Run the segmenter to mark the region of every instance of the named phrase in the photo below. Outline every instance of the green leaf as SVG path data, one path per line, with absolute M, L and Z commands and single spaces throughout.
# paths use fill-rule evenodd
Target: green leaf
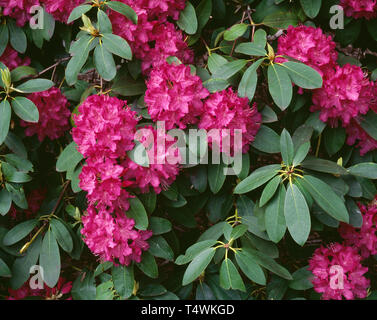
M 198 6 L 196 8 L 196 12 L 198 23 L 198 31 L 201 32 L 207 23 L 210 18 L 212 10 L 212 0 L 202 0 Z
M 308 169 L 316 171 L 321 172 L 339 175 L 347 175 L 348 173 L 346 169 L 340 166 L 336 163 L 328 160 L 320 159 L 313 157 L 307 157 L 306 160 L 301 163 L 301 166 Z
M 293 92 L 291 80 L 285 68 L 279 65 L 275 64 L 271 64 L 268 68 L 268 81 L 269 91 L 273 99 L 276 104 L 281 110 L 285 110 L 289 105 L 292 99 Z
M 227 41 L 233 41 L 239 38 L 244 35 L 249 25 L 242 23 L 234 25 L 233 26 L 224 32 L 224 39 Z
M 247 253 L 251 256 L 251 259 L 263 267 L 269 270 L 279 276 L 283 278 L 289 280 L 293 280 L 292 276 L 287 269 L 280 265 L 274 260 L 270 257 L 258 251 L 248 247 L 249 248 L 243 248 L 242 252 L 243 251 Z
M 102 37 L 103 45 L 108 51 L 118 56 L 127 60 L 132 60 L 132 52 L 130 47 L 127 41 L 124 39 L 116 35 L 108 33 L 104 33 Z
M 270 165 L 268 166 L 262 167 L 256 170 L 248 177 L 239 183 L 236 187 L 234 191 L 235 194 L 244 194 L 249 192 L 259 187 L 270 180 L 275 176 L 276 176 L 281 167 L 280 165 Z
M 135 24 L 139 23 L 138 22 L 138 17 L 135 11 L 129 6 L 121 2 L 117 1 L 109 1 L 111 2 L 107 2 L 106 5 L 113 10 L 123 15 L 133 22 Z
M 22 187 L 18 189 L 14 187 L 10 184 L 9 183 L 5 183 L 6 189 L 10 192 L 12 196 L 12 200 L 16 205 L 22 209 L 28 209 L 28 204 L 25 195 L 23 187 Z
M 9 37 L 9 33 L 7 25 L 4 23 L 0 25 L 0 56 L 2 56 L 8 44 Z
M 264 125 L 262 125 L 253 143 L 252 142 L 252 146 L 260 151 L 271 154 L 278 153 L 280 153 L 280 137 L 275 131 L 268 127 Z
M 16 114 L 23 120 L 27 122 L 36 123 L 39 121 L 39 113 L 38 109 L 32 101 L 24 97 L 18 96 L 13 99 L 11 103 L 13 109 Z
M 54 84 L 51 80 L 45 79 L 32 79 L 16 87 L 16 89 L 21 91 L 24 93 L 29 93 L 40 92 L 45 91 L 51 88 Z
M 75 281 L 74 282 L 72 287 L 72 291 L 71 291 L 73 299 L 78 300 L 95 300 L 96 296 L 96 289 L 94 276 L 93 272 L 89 271 L 79 275 Z
M 71 142 L 62 152 L 58 158 L 56 166 L 56 170 L 59 172 L 65 172 L 71 169 L 76 167 L 77 165 L 83 158 L 82 154 L 77 150 L 77 145 L 75 142 Z
M 316 17 L 318 15 L 321 8 L 322 2 L 322 0 L 300 0 L 301 5 L 305 13 L 308 17 L 312 19 Z
M 71 51 L 72 57 L 69 62 L 65 70 L 66 81 L 70 85 L 74 85 L 77 81 L 77 77 L 88 58 L 89 53 L 91 48 L 92 38 L 86 35 L 78 39 L 71 47 Z
M 241 97 L 248 97 L 250 101 L 251 100 L 253 99 L 255 92 L 258 80 L 257 74 L 257 70 L 263 61 L 263 59 L 260 59 L 251 65 L 245 72 L 240 82 L 238 89 L 238 95 Z
M 294 154 L 294 147 L 292 139 L 289 133 L 286 129 L 284 129 L 281 135 L 280 142 L 280 148 L 284 164 L 287 165 L 291 166 L 293 162 Z
M 349 216 L 347 210 L 343 201 L 333 190 L 330 186 L 319 179 L 308 175 L 306 175 L 300 181 L 304 189 L 308 191 L 315 201 L 324 211 L 337 220 L 342 222 L 349 223 Z
M 298 18 L 293 12 L 283 11 L 280 11 L 273 13 L 266 16 L 262 22 L 265 25 L 274 28 L 283 29 L 287 29 L 290 25 L 295 26 L 298 24 Z
M 222 79 L 215 79 L 211 78 L 202 83 L 204 84 L 202 85 L 211 93 L 213 93 L 224 90 L 231 84 L 226 80 Z
M 40 265 L 44 271 L 44 282 L 52 289 L 57 283 L 59 279 L 61 266 L 59 248 L 55 237 L 52 231 L 48 230 L 45 235 L 43 239 L 42 246 L 40 254 Z
M 28 182 L 32 180 L 30 176 L 23 172 L 21 172 L 17 171 L 17 169 L 9 164 L 10 163 L 3 162 L 2 165 L 2 170 L 6 181 L 10 182 L 19 183 L 23 183 Z
M 70 253 L 73 249 L 73 243 L 72 238 L 67 228 L 62 222 L 57 219 L 52 218 L 50 222 L 51 228 L 52 231 L 55 237 L 62 249 L 68 253 Z
M 99 74 L 103 79 L 107 81 L 111 81 L 115 76 L 117 71 L 116 68 L 115 62 L 112 54 L 106 49 L 104 45 L 100 44 L 98 45 L 97 45 L 94 51 L 94 63 Z
M 330 128 L 325 130 L 324 135 L 324 140 L 326 149 L 330 156 L 332 156 L 341 150 L 346 140 L 346 132 L 344 128 L 340 127 L 336 128 Z
M 289 288 L 296 290 L 307 290 L 313 287 L 311 280 L 313 278 L 313 274 L 309 269 L 308 271 L 308 266 L 306 266 L 296 271 L 292 274 L 293 280 L 289 282 Z
M 259 205 L 262 207 L 270 201 L 270 200 L 275 194 L 282 180 L 280 176 L 277 176 L 271 180 L 266 186 L 263 191 L 261 196 Z
M 16 24 L 15 21 L 9 20 L 8 21 L 8 25 L 9 33 L 10 43 L 13 48 L 20 53 L 25 53 L 27 46 L 27 39 L 23 29 Z
M 226 177 L 224 173 L 224 168 L 225 168 L 224 164 L 213 164 L 208 166 L 208 180 L 211 191 L 215 194 L 217 194 L 221 189 L 224 184 Z
M 12 202 L 12 197 L 9 191 L 4 188 L 0 192 L 0 215 L 5 215 L 9 212 Z
M 291 235 L 295 242 L 301 246 L 303 246 L 308 238 L 310 233 L 311 227 L 311 222 L 309 209 L 305 198 L 300 191 L 298 187 L 294 184 L 290 184 L 287 191 L 285 201 L 284 209 L 284 213 L 286 224 Z
M 130 204 L 130 208 L 126 213 L 127 216 L 135 221 L 135 228 L 136 228 L 140 230 L 146 230 L 148 227 L 148 217 L 145 209 L 141 201 L 135 196 L 134 198 L 129 199 Z
M 159 235 L 167 233 L 171 231 L 172 227 L 172 225 L 170 221 L 166 219 L 158 217 L 151 217 L 150 220 L 150 228 L 152 231 L 154 236 L 155 235 Z
M 365 178 L 374 180 L 377 179 L 377 163 L 367 162 L 365 163 L 361 163 L 348 168 L 349 173 L 355 176 L 357 176 Z
M 247 60 L 239 59 L 238 60 L 232 61 L 225 64 L 213 74 L 213 78 L 227 80 L 238 72 L 247 64 Z
M 35 219 L 31 219 L 18 224 L 6 233 L 3 239 L 3 245 L 8 246 L 10 246 L 16 243 L 24 238 L 37 226 L 38 222 L 39 221 Z
M 234 265 L 232 261 L 229 259 L 225 259 L 222 263 L 220 270 L 220 286 L 227 290 L 231 289 L 238 290 L 245 292 L 246 292 L 246 289 L 242 279 L 237 269 Z
M 134 274 L 133 267 L 132 265 L 130 266 L 113 266 L 112 271 L 112 277 L 114 285 L 116 292 L 123 298 L 121 299 L 126 299 L 130 297 L 132 295 L 134 286 Z
M 5 143 L 8 148 L 16 154 L 22 158 L 26 159 L 27 157 L 27 151 L 22 141 L 18 136 L 11 132 L 9 132 L 5 140 Z
M 377 113 L 376 113 L 372 110 L 367 113 L 367 114 L 361 122 L 360 125 L 374 140 L 377 140 Z
M 171 248 L 165 239 L 161 236 L 154 236 L 148 240 L 148 242 L 150 246 L 149 251 L 153 256 L 171 261 L 174 259 L 174 254 Z
M 38 258 L 40 253 L 42 242 L 42 237 L 43 236 L 39 235 L 30 246 L 26 252 L 25 256 L 16 259 L 12 266 L 12 277 L 10 281 L 12 289 L 18 289 L 29 279 L 30 275 L 30 268 L 37 264 Z
M 293 166 L 296 167 L 302 163 L 302 162 L 307 156 L 310 150 L 311 146 L 310 142 L 306 142 L 300 146 L 295 154 L 293 161 Z
M 98 9 L 97 14 L 97 27 L 101 33 L 112 33 L 112 25 L 110 20 L 106 13 L 100 9 Z
M 4 99 L 0 104 L 0 145 L 2 145 L 8 135 L 11 117 L 11 109 L 10 105 L 8 101 Z
M 260 285 L 266 285 L 266 278 L 262 268 L 254 261 L 253 257 L 243 250 L 239 251 L 235 254 L 235 256 L 238 265 L 242 271 L 250 280 L 255 282 Z
M 284 213 L 284 209 L 286 194 L 286 190 L 284 185 L 282 184 L 278 192 L 274 197 L 272 201 L 267 205 L 265 213 L 265 224 L 267 233 L 269 237 L 274 243 L 278 243 L 283 237 L 287 229 L 286 224 Z
M 104 282 L 97 286 L 96 289 L 96 300 L 113 300 L 114 298 L 113 286 L 113 282 L 110 280 L 105 282 Z
M 230 235 L 230 239 L 236 240 L 237 239 L 244 235 L 248 229 L 248 226 L 244 224 L 241 224 L 233 228 L 232 229 Z
M 182 265 L 188 263 L 194 259 L 198 254 L 212 246 L 216 243 L 216 240 L 206 240 L 200 241 L 200 239 L 199 238 L 198 242 L 190 246 L 186 251 L 184 255 L 179 255 L 175 262 L 178 265 Z M 222 227 L 224 225 L 222 224 L 221 224 Z M 220 224 L 216 225 L 220 226 Z M 207 231 L 210 230 L 209 228 Z
M 84 14 L 89 11 L 92 7 L 92 6 L 88 4 L 84 4 L 74 8 L 70 14 L 70 15 L 67 21 L 67 24 L 69 24 L 74 21 L 78 19 L 79 18 L 81 18 L 82 14 Z
M 9 268 L 5 262 L 0 258 L 0 277 L 11 277 L 11 272 Z
M 12 82 L 16 82 L 21 80 L 26 77 L 37 75 L 37 73 L 36 69 L 29 66 L 19 66 L 11 71 L 11 76 Z
M 136 263 L 136 264 L 141 271 L 146 275 L 154 279 L 158 277 L 158 268 L 154 257 L 148 252 L 144 252 L 142 255 L 140 263 Z
M 178 21 L 177 20 L 177 24 L 181 30 L 185 31 L 187 34 L 191 35 L 195 34 L 198 28 L 198 21 L 196 15 L 195 9 L 191 3 L 190 2 L 186 2 L 186 6 L 184 10 L 180 13 L 180 17 Z
M 317 71 L 310 67 L 302 63 L 293 62 L 289 61 L 282 64 L 283 67 L 287 70 L 290 77 L 293 82 L 300 87 L 306 89 L 313 89 L 322 88 L 323 82 L 321 75 Z
M 216 250 L 212 248 L 207 248 L 195 257 L 189 265 L 186 270 L 183 277 L 182 285 L 184 286 L 196 280 L 200 275 L 207 267 L 211 261 L 215 254 Z
M 250 56 L 265 56 L 267 53 L 265 49 L 265 46 L 261 46 L 257 44 L 254 42 L 243 42 L 245 43 L 241 43 L 236 47 L 235 52 L 238 53 L 244 54 Z M 262 59 L 262 60 L 263 61 L 265 58 Z

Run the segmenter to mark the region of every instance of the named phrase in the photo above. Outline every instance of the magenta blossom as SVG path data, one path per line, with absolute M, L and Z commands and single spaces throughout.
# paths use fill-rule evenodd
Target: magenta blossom
M 377 196 L 375 201 L 367 206 L 359 203 L 358 205 L 361 211 L 363 219 L 363 223 L 360 229 L 344 223 L 341 223 L 339 230 L 340 234 L 345 241 L 346 245 L 352 246 L 357 248 L 360 250 L 362 258 L 367 258 L 371 255 L 377 255 Z
M 19 56 L 18 52 L 13 49 L 8 45 L 1 56 L 0 57 L 0 62 L 1 62 L 6 66 L 7 66 L 9 70 L 12 70 L 20 66 L 27 66 L 31 64 L 30 58 L 27 57 L 23 58 L 19 57 Z
M 242 132 L 242 141 L 238 150 L 246 153 L 249 149 L 249 145 L 253 142 L 262 122 L 262 117 L 258 112 L 255 102 L 251 108 L 248 99 L 249 98 L 240 98 L 231 88 L 225 90 L 211 94 L 204 104 L 204 111 L 199 124 L 199 128 L 209 131 L 212 129 L 217 129 L 221 131 L 218 137 L 210 137 L 210 144 L 216 143 L 222 152 L 226 152 L 229 154 L 233 154 L 235 150 L 234 140 L 236 128 Z M 223 129 L 229 129 L 228 133 Z
M 357 249 L 336 243 L 330 246 L 330 248 L 321 247 L 315 250 L 313 257 L 309 260 L 309 270 L 313 273 L 314 277 L 312 281 L 315 291 L 322 294 L 322 299 L 327 300 L 342 300 L 344 298 L 348 300 L 352 300 L 356 298 L 365 298 L 367 295 L 367 290 L 371 282 L 363 276 L 369 270 L 360 264 L 361 258 L 357 253 Z
M 145 102 L 148 108 L 148 111 L 153 121 L 165 121 L 166 130 L 169 130 L 177 127 L 182 129 L 186 128 L 188 124 L 197 124 L 203 111 L 203 104 L 202 99 L 205 99 L 209 94 L 208 90 L 203 87 L 201 79 L 197 76 L 192 74 L 189 66 L 165 63 L 158 68 L 153 69 L 147 82 L 147 90 L 145 96 Z
M 71 113 L 68 102 L 65 96 L 61 93 L 60 89 L 53 87 L 46 91 L 29 94 L 27 98 L 31 100 L 37 107 L 39 111 L 39 121 L 36 123 L 32 123 L 21 120 L 20 125 L 26 128 L 25 131 L 26 136 L 32 136 L 36 134 L 38 137 L 39 141 L 43 141 L 47 137 L 52 140 L 58 139 L 60 137 L 70 128 L 69 120 Z
M 30 21 L 31 15 L 31 7 L 40 5 L 39 0 L 0 0 L 0 9 L 2 9 L 2 15 L 7 16 L 14 18 L 19 26 L 24 26 L 26 22 Z
M 340 5 L 344 8 L 345 14 L 349 17 L 353 17 L 357 19 L 360 18 L 372 19 L 376 17 L 377 15 L 377 1 L 375 0 L 340 0 Z

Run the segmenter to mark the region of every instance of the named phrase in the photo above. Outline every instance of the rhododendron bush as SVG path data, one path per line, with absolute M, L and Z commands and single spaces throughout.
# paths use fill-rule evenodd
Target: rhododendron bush
M 370 0 L 296 0 L 158 0 L 87 1 L 83 0 L 0 0 L 0 299 L 125 300 L 151 299 L 244 300 L 266 299 L 325 300 L 377 299 L 377 2 Z

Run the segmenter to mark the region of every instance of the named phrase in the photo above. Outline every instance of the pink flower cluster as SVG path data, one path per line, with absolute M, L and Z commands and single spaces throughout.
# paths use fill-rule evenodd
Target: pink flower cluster
M 362 204 L 358 204 L 362 214 L 363 219 L 363 223 L 361 229 L 357 229 L 350 225 L 343 223 L 340 225 L 339 232 L 342 237 L 345 241 L 345 245 L 356 247 L 361 253 L 362 258 L 366 259 L 371 255 L 377 255 L 377 196 L 375 201 L 367 206 Z
M 277 55 L 285 55 L 300 61 L 314 68 L 323 75 L 330 69 L 336 65 L 338 55 L 336 51 L 335 52 L 336 45 L 331 36 L 326 36 L 321 29 L 303 25 L 297 27 L 289 26 L 287 33 L 278 39 L 278 46 Z M 286 61 L 286 59 L 280 58 L 276 61 L 281 62 Z
M 33 93 L 26 97 L 33 102 L 37 107 L 39 111 L 39 119 L 38 123 L 31 123 L 21 120 L 20 122 L 21 126 L 26 128 L 25 131 L 26 136 L 32 136 L 37 134 L 39 141 L 43 141 L 47 137 L 53 140 L 57 139 L 63 135 L 70 128 L 69 119 L 71 114 L 68 101 L 58 88 L 54 87 L 46 91 Z
M 103 260 L 129 264 L 131 260 L 140 261 L 141 251 L 150 248 L 145 241 L 153 234 L 148 231 L 143 232 L 134 230 L 134 220 L 127 217 L 126 212 L 129 208 L 129 199 L 133 197 L 131 191 L 146 193 L 152 187 L 158 193 L 174 181 L 179 172 L 178 163 L 179 159 L 178 149 L 170 148 L 164 152 L 157 152 L 155 145 L 150 149 L 150 143 L 148 139 L 140 141 L 148 152 L 150 167 L 143 167 L 135 163 L 127 156 L 127 152 L 135 147 L 134 139 L 139 118 L 136 113 L 127 106 L 127 102 L 105 95 L 94 95 L 87 98 L 79 107 L 79 115 L 75 116 L 75 122 L 76 126 L 73 130 L 73 137 L 78 146 L 79 151 L 85 156 L 86 162 L 80 175 L 80 186 L 87 194 L 89 205 L 87 216 L 83 217 L 84 228 L 82 230 L 86 243 L 93 253 L 100 256 Z M 157 161 L 157 157 L 167 158 L 175 156 L 178 160 L 174 163 L 163 161 Z M 156 130 L 151 127 L 145 127 L 147 131 L 155 138 L 157 137 Z M 163 143 L 168 139 L 164 134 Z
M 183 63 L 193 63 L 193 53 L 188 47 L 187 43 L 184 41 L 182 32 L 176 28 L 173 24 L 167 21 L 167 17 L 171 17 L 177 21 L 180 11 L 184 9 L 185 5 L 185 0 L 168 0 L 163 1 L 149 0 L 132 1 L 128 0 L 120 0 L 132 7 L 138 15 L 138 21 L 137 26 L 124 16 L 114 11 L 109 11 L 109 16 L 113 26 L 114 33 L 122 37 L 128 41 L 136 58 L 142 60 L 142 70 L 145 74 L 150 71 L 152 67 L 159 67 L 170 56 L 175 56 L 182 60 Z
M 0 9 L 2 9 L 2 15 L 7 16 L 14 18 L 19 26 L 24 26 L 26 22 L 30 20 L 31 16 L 30 10 L 32 6 L 39 5 L 40 5 L 40 1 L 38 0 L 0 0 Z
M 208 131 L 212 129 L 220 129 L 220 136 L 216 138 L 212 137 L 210 142 L 211 144 L 216 143 L 222 152 L 229 153 L 233 155 L 235 151 L 241 151 L 245 153 L 249 150 L 250 143 L 254 141 L 255 137 L 259 130 L 262 120 L 262 116 L 259 114 L 255 103 L 250 109 L 248 98 L 240 98 L 230 87 L 229 89 L 214 93 L 205 101 L 204 105 L 203 114 L 198 125 L 200 129 L 204 129 Z M 242 145 L 238 147 L 234 145 L 234 141 L 235 129 L 241 130 L 242 134 Z M 231 136 L 228 136 L 228 132 L 222 129 L 228 129 Z
M 183 64 L 170 64 L 166 62 L 159 67 L 153 69 L 147 82 L 147 90 L 145 96 L 145 102 L 148 107 L 148 111 L 153 121 L 165 121 L 165 125 L 168 130 L 178 127 L 182 129 L 186 128 L 188 124 L 197 124 L 203 111 L 203 104 L 202 100 L 206 98 L 209 94 L 208 90 L 203 87 L 201 79 L 197 76 L 192 74 L 190 67 Z
M 377 4 L 376 0 L 340 0 L 340 4 L 344 9 L 345 13 L 348 17 L 361 18 L 372 19 L 376 17 L 377 15 Z
M 31 12 L 31 8 L 34 6 L 44 6 L 47 12 L 51 14 L 54 18 L 54 19 L 64 23 L 66 23 L 69 16 L 72 10 L 76 7 L 86 1 L 83 0 L 21 0 L 0 0 L 0 6 L 3 10 L 2 14 L 9 17 L 14 18 L 19 26 L 23 26 L 29 21 L 31 17 L 35 12 Z
M 343 67 L 337 66 L 332 70 L 328 70 L 324 78 L 324 83 L 322 88 L 315 91 L 313 95 L 313 105 L 311 109 L 312 112 L 321 111 L 320 118 L 323 122 L 329 122 L 335 127 L 339 118 L 345 127 L 349 125 L 352 119 L 365 114 L 370 110 L 371 103 L 375 103 L 374 92 L 374 83 L 369 81 L 365 76 L 361 68 L 357 66 L 347 64 Z
M 53 289 L 44 284 L 44 289 L 31 289 L 28 281 L 23 284 L 22 287 L 16 290 L 8 289 L 9 295 L 6 300 L 21 300 L 32 297 L 39 297 L 46 300 L 58 300 L 64 296 L 67 297 L 66 300 L 72 300 L 72 297 L 66 296 L 71 292 L 72 286 L 72 281 L 67 282 L 64 278 L 60 277 L 57 284 Z
M 13 49 L 8 45 L 1 56 L 0 57 L 0 62 L 1 62 L 6 66 L 7 66 L 9 70 L 12 70 L 20 66 L 27 66 L 31 64 L 30 58 L 26 57 L 22 59 L 19 55 L 18 52 Z
M 313 112 L 320 111 L 320 118 L 323 122 L 327 122 L 332 126 L 337 126 L 339 121 L 346 130 L 348 134 L 347 144 L 353 145 L 356 141 L 362 155 L 377 148 L 377 142 L 364 131 L 359 124 L 362 117 L 370 110 L 377 112 L 377 89 L 376 84 L 370 81 L 366 76 L 360 67 L 347 64 L 342 67 L 337 64 L 337 53 L 335 49 L 336 46 L 331 37 L 325 36 L 320 28 L 316 28 L 304 26 L 297 27 L 289 27 L 286 35 L 279 38 L 278 49 L 278 55 L 286 55 L 301 61 L 314 68 L 322 74 L 323 78 L 323 87 L 313 92 L 313 105 L 310 110 Z M 351 4 L 356 9 L 366 8 L 369 6 L 364 6 L 366 1 L 343 1 L 345 3 Z M 377 1 L 367 1 L 370 4 Z M 280 61 L 284 61 L 280 57 Z
M 348 300 L 352 300 L 356 298 L 365 298 L 367 295 L 367 290 L 371 282 L 363 276 L 369 269 L 361 265 L 361 258 L 358 254 L 355 248 L 336 243 L 327 248 L 323 247 L 317 248 L 309 262 L 309 269 L 314 275 L 312 281 L 315 291 L 322 294 L 322 299 L 327 300 L 342 300 L 344 298 Z
M 85 0 L 40 0 L 40 1 L 44 6 L 47 12 L 51 14 L 54 18 L 54 19 L 63 23 L 67 23 L 68 18 L 73 9 L 78 6 L 85 2 Z
M 119 211 L 115 213 L 115 217 L 105 212 L 101 212 L 97 213 L 93 207 L 89 207 L 87 215 L 82 218 L 84 227 L 81 231 L 85 238 L 84 240 L 88 247 L 95 255 L 99 255 L 103 261 L 111 261 L 125 265 L 129 265 L 131 261 L 141 262 L 141 252 L 149 249 L 149 244 L 145 241 L 152 236 L 152 231 L 142 231 L 134 229 L 135 220 L 127 218 L 124 212 Z

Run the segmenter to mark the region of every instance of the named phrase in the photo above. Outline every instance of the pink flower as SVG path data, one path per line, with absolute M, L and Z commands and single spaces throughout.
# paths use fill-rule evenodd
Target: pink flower
M 351 146 L 353 146 L 357 141 L 358 143 L 356 147 L 360 148 L 360 155 L 363 156 L 367 153 L 371 151 L 373 151 L 377 149 L 377 142 L 375 139 L 368 135 L 368 134 L 353 118 L 350 123 L 346 128 L 347 138 L 347 144 Z
M 344 8 L 345 12 L 348 17 L 361 18 L 372 19 L 376 17 L 377 15 L 377 7 L 376 0 L 340 0 L 340 5 Z
M 360 264 L 361 258 L 357 253 L 357 249 L 336 243 L 329 248 L 321 247 L 315 250 L 313 257 L 309 261 L 309 270 L 313 272 L 314 277 L 312 280 L 315 292 L 322 293 L 322 299 L 327 300 L 342 300 L 344 296 L 348 301 L 357 298 L 365 298 L 367 295 L 367 289 L 371 282 L 363 276 L 369 270 Z
M 278 38 L 278 48 L 277 55 L 285 55 L 300 61 L 316 69 L 321 75 L 326 74 L 327 70 L 333 68 L 336 64 L 338 53 L 335 51 L 336 45 L 331 36 L 326 36 L 323 32 L 321 28 L 316 28 L 302 25 L 297 27 L 289 26 L 286 34 Z M 276 61 L 283 62 L 287 60 L 279 57 Z
M 109 11 L 109 17 L 112 23 L 114 33 L 123 38 L 128 42 L 132 50 L 133 55 L 138 59 L 143 59 L 148 53 L 151 49 L 149 42 L 151 41 L 153 28 L 157 21 L 149 21 L 147 11 L 132 4 L 131 6 L 135 11 L 138 16 L 138 23 L 134 24 L 133 22 L 123 15 L 112 10 Z M 122 0 L 120 1 L 129 4 L 130 1 Z
M 134 145 L 133 141 L 134 137 L 135 129 L 138 120 L 136 112 L 132 111 L 127 105 L 127 101 L 120 100 L 114 97 L 110 97 L 106 95 L 92 95 L 87 98 L 80 106 L 78 110 L 79 114 L 74 116 L 74 119 L 76 127 L 72 129 L 73 138 L 79 147 L 79 151 L 86 157 L 92 157 L 97 158 L 103 156 L 114 159 L 125 156 L 126 152 L 133 149 Z
M 178 20 L 180 12 L 185 8 L 185 0 L 137 0 L 136 3 L 141 7 L 147 10 L 149 15 L 150 19 L 166 20 L 168 17 L 172 17 L 174 20 Z
M 16 19 L 17 24 L 22 27 L 23 26 L 24 26 L 26 22 L 30 20 L 31 16 L 30 8 L 35 5 L 40 5 L 40 4 L 39 0 L 0 0 L 0 7 L 2 10 L 2 15 L 11 17 L 12 18 Z
M 324 83 L 322 88 L 314 91 L 312 100 L 314 105 L 309 109 L 313 112 L 320 111 L 320 119 L 324 122 L 330 122 L 331 125 L 336 126 L 338 121 L 341 120 L 344 126 L 349 125 L 352 119 L 368 112 L 372 104 L 376 105 L 376 100 L 374 97 L 374 84 L 367 79 L 360 67 L 347 64 L 342 67 L 338 66 L 333 70 L 328 70 L 324 78 Z
M 31 64 L 30 58 L 26 57 L 22 59 L 19 55 L 18 52 L 13 49 L 8 45 L 3 53 L 0 57 L 0 62 L 1 62 L 9 68 L 9 70 L 12 70 L 20 66 L 27 66 Z
M 250 143 L 253 142 L 261 124 L 262 118 L 258 112 L 255 102 L 251 108 L 248 99 L 249 98 L 240 98 L 231 88 L 225 90 L 211 94 L 204 104 L 204 111 L 199 124 L 199 128 L 209 131 L 212 129 L 217 129 L 221 131 L 218 137 L 210 137 L 210 144 L 216 143 L 220 150 L 229 154 L 234 154 L 234 151 L 242 151 L 245 153 L 248 151 Z M 242 133 L 242 140 L 236 149 L 234 144 L 235 130 L 240 130 Z M 229 129 L 228 132 L 223 129 Z
M 342 237 L 345 241 L 346 245 L 353 246 L 359 249 L 361 253 L 362 258 L 367 258 L 371 255 L 377 254 L 377 196 L 375 201 L 370 204 L 366 206 L 360 203 L 358 205 L 361 211 L 363 219 L 363 223 L 361 228 L 357 229 L 350 225 L 343 223 L 340 224 L 339 232 Z
M 47 12 L 51 14 L 54 18 L 54 19 L 59 21 L 63 23 L 67 23 L 68 18 L 73 9 L 81 4 L 85 2 L 85 0 L 40 0 L 44 5 Z
M 141 252 L 149 249 L 149 245 L 145 241 L 152 236 L 152 231 L 138 231 L 134 229 L 134 220 L 127 217 L 124 212 L 117 212 L 114 217 L 110 214 L 103 212 L 97 213 L 93 207 L 89 207 L 86 216 L 82 217 L 84 228 L 80 231 L 84 236 L 84 240 L 91 251 L 105 261 L 110 261 L 124 265 L 129 265 L 133 261 L 140 262 Z
M 70 300 L 73 298 L 66 296 L 71 292 L 72 286 L 72 281 L 67 282 L 63 277 L 60 277 L 57 284 L 54 288 L 50 288 L 45 283 L 43 289 L 31 289 L 28 281 L 23 284 L 22 287 L 16 290 L 8 289 L 9 295 L 8 300 L 21 300 L 25 299 L 29 297 L 39 297 L 46 300 L 58 300 L 64 296 L 66 300 Z
M 150 41 L 154 41 L 154 47 L 150 49 L 143 59 L 142 66 L 143 73 L 148 73 L 149 69 L 158 67 L 164 64 L 169 56 L 175 56 L 185 64 L 192 64 L 194 61 L 194 55 L 192 50 L 188 48 L 187 43 L 183 39 L 183 35 L 181 31 L 176 29 L 176 27 L 171 23 L 167 22 L 162 24 L 155 24 L 150 36 Z
M 159 131 L 150 126 L 143 128 L 144 138 L 141 142 L 147 151 L 149 162 L 149 166 L 147 167 L 140 166 L 128 158 L 122 164 L 125 168 L 124 174 L 123 178 L 128 181 L 131 188 L 139 188 L 142 193 L 146 193 L 150 192 L 150 187 L 152 187 L 156 193 L 160 193 L 162 189 L 167 189 L 175 180 L 179 172 L 179 167 L 178 165 L 181 159 L 179 149 L 173 145 L 174 141 L 172 137 L 163 134 Z M 161 148 L 159 148 L 158 141 L 160 141 Z
M 208 90 L 203 87 L 201 80 L 198 76 L 191 74 L 191 70 L 189 66 L 165 63 L 158 68 L 153 69 L 147 82 L 147 90 L 145 96 L 145 102 L 148 108 L 148 111 L 153 121 L 164 121 L 167 131 L 176 127 L 183 129 L 189 124 L 193 124 L 198 123 L 199 117 L 203 111 L 203 104 L 202 99 L 205 99 L 209 94 Z
M 31 123 L 21 120 L 20 122 L 21 126 L 26 128 L 25 131 L 26 136 L 31 136 L 37 134 L 39 141 L 43 141 L 47 137 L 53 140 L 57 139 L 63 135 L 70 128 L 69 121 L 71 113 L 68 106 L 69 106 L 68 102 L 65 96 L 61 93 L 60 89 L 54 87 L 46 91 L 33 93 L 27 96 L 37 107 L 39 111 L 39 119 L 38 123 Z

